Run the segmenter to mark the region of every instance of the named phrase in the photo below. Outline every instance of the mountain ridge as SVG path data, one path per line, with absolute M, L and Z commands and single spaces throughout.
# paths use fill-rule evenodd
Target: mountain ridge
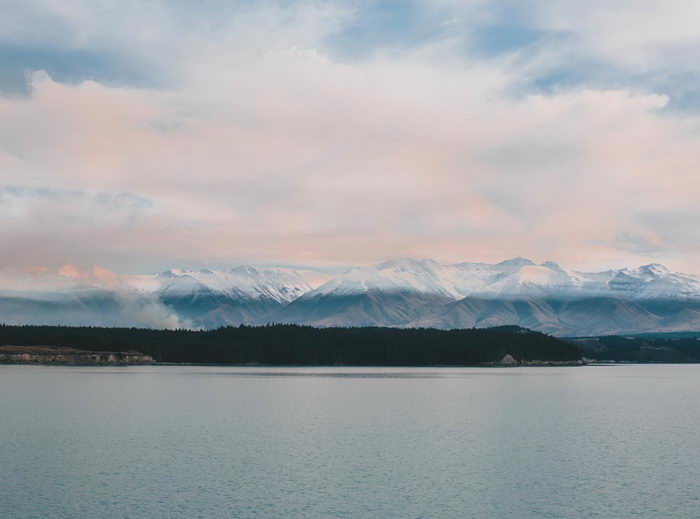
M 169 269 L 157 274 L 119 275 L 99 267 L 84 271 L 69 265 L 56 270 L 38 269 L 0 288 L 0 321 L 15 324 L 69 324 L 144 325 L 157 327 L 214 328 L 225 325 L 283 323 L 323 326 L 373 326 L 459 328 L 517 325 L 557 335 L 578 335 L 700 330 L 700 277 L 674 272 L 657 263 L 598 272 L 584 272 L 567 268 L 550 261 L 538 264 L 526 258 L 518 257 L 496 263 L 466 262 L 445 265 L 430 259 L 399 258 L 370 266 L 351 267 L 324 280 L 316 270 L 248 265 L 221 269 Z

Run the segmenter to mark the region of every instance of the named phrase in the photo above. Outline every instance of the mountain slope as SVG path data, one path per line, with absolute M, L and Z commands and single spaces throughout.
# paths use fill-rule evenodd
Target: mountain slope
M 363 292 L 344 294 L 332 294 L 310 293 L 294 301 L 277 312 L 266 318 L 264 322 L 281 323 L 310 324 L 317 326 L 403 326 L 437 312 L 446 304 L 453 300 L 448 296 L 415 291 L 387 290 L 374 289 Z
M 195 270 L 170 270 L 155 276 L 145 290 L 156 296 L 162 304 L 190 320 L 196 327 L 212 328 L 224 325 L 238 325 L 252 322 L 272 314 L 311 289 L 307 282 L 299 272 L 288 269 L 278 269 L 244 266 L 220 271 L 207 269 Z
M 538 264 L 521 257 L 494 264 L 471 262 L 444 265 L 431 260 L 398 259 L 371 266 L 351 268 L 318 283 L 319 271 L 247 266 L 224 269 L 172 269 L 153 275 L 119 275 L 98 267 L 85 271 L 69 265 L 57 270 L 37 269 L 13 277 L 0 279 L 0 321 L 15 323 L 214 328 L 226 325 L 278 323 L 310 324 L 317 326 L 372 326 L 462 328 L 516 325 L 558 335 L 577 335 L 700 330 L 700 277 L 672 272 L 659 264 L 589 273 L 568 269 L 552 262 Z

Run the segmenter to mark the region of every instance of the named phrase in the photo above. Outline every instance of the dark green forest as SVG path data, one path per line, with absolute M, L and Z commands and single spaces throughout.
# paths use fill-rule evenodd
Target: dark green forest
M 406 329 L 371 327 L 345 328 L 315 328 L 310 326 L 282 325 L 225 327 L 207 331 L 85 327 L 0 325 L 0 345 L 34 346 L 43 345 L 71 347 L 91 351 L 116 351 L 135 350 L 152 356 L 156 361 L 170 363 L 303 365 L 408 366 L 460 366 L 481 364 L 499 361 L 508 353 L 519 361 L 575 361 L 582 358 L 578 346 L 544 334 L 512 326 L 483 329 L 442 330 L 432 329 Z
M 584 357 L 601 361 L 630 362 L 640 363 L 649 362 L 686 363 L 695 363 L 700 362 L 700 333 L 694 333 L 665 334 L 654 334 L 634 336 L 608 336 L 574 339 L 570 340 L 579 346 Z

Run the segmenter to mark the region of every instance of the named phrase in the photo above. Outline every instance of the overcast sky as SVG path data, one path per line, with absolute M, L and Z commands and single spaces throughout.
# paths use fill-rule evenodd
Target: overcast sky
M 499 260 L 519 255 L 582 269 L 634 266 L 657 260 L 676 270 L 700 273 L 700 3 L 696 0 L 519 0 L 333 1 L 123 0 L 0 0 L 0 267 L 99 265 L 122 272 L 152 271 L 171 266 L 197 266 L 247 263 L 334 266 L 373 263 L 396 257 L 432 258 L 443 262 Z

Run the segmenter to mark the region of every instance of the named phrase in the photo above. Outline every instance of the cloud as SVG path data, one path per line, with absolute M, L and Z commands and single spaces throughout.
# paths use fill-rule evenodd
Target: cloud
M 130 326 L 167 329 L 194 328 L 191 320 L 179 316 L 166 306 L 153 294 L 137 290 L 129 284 L 129 280 L 109 270 L 96 266 L 86 270 L 72 264 L 66 264 L 57 269 L 38 267 L 27 269 L 12 267 L 0 268 L 0 300 L 3 306 L 3 322 L 25 324 L 77 324 L 105 326 Z
M 516 21 L 544 34 L 535 43 L 514 41 L 507 52 L 471 54 L 463 42 L 480 38 L 479 27 L 500 21 L 493 2 L 472 2 L 465 8 L 444 1 L 434 8 L 435 31 L 419 38 L 376 39 L 369 52 L 339 52 L 343 35 L 356 30 L 366 4 L 268 3 L 209 3 L 195 14 L 179 3 L 153 2 L 136 16 L 135 3 L 124 2 L 105 18 L 91 2 L 49 3 L 45 10 L 30 2 L 11 11 L 20 26 L 41 11 L 46 24 L 29 36 L 10 29 L 3 37 L 7 43 L 89 50 L 112 64 L 132 56 L 151 77 L 135 84 L 75 77 L 63 80 L 37 70 L 30 77 L 27 97 L 0 97 L 0 165 L 8 191 L 0 191 L 0 243 L 12 244 L 4 262 L 23 265 L 100 264 L 122 271 L 188 264 L 239 262 L 334 264 L 369 263 L 396 256 L 434 257 L 442 261 L 493 260 L 520 255 L 588 268 L 656 260 L 692 272 L 698 249 L 695 228 L 684 228 L 657 248 L 630 245 L 636 237 L 661 235 L 654 225 L 673 211 L 698 215 L 698 118 L 664 112 L 672 99 L 667 93 L 621 85 L 581 84 L 542 91 L 525 86 L 561 66 L 571 55 L 578 60 L 604 60 L 635 75 L 667 70 L 658 63 L 665 49 L 695 44 L 689 29 L 684 37 L 654 28 L 653 50 L 643 48 L 641 21 L 622 29 L 620 54 L 612 48 L 617 40 L 592 41 L 594 27 L 610 27 L 637 12 L 631 2 L 605 16 L 578 2 L 569 3 L 581 22 L 547 3 L 533 2 L 530 17 Z M 546 46 L 548 34 L 573 34 L 560 46 Z M 626 61 L 627 50 L 638 54 Z
M 127 325 L 146 328 L 167 329 L 194 329 L 192 322 L 188 319 L 179 317 L 178 315 L 157 300 L 144 297 L 134 297 L 133 294 L 117 294 L 117 300 L 122 318 Z

